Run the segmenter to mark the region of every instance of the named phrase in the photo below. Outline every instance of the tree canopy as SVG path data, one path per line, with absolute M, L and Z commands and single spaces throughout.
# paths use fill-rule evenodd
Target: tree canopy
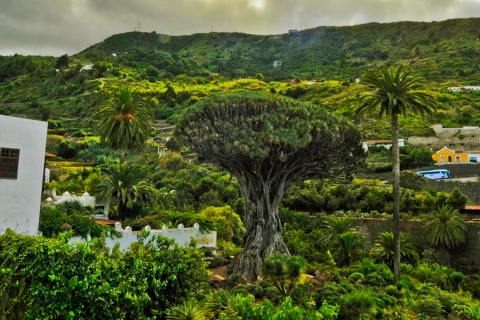
M 127 86 L 123 86 L 115 93 L 113 97 L 104 104 L 96 115 L 99 120 L 96 126 L 97 131 L 101 137 L 102 142 L 106 143 L 111 148 L 120 150 L 120 161 L 123 162 L 125 150 L 131 149 L 142 146 L 150 136 L 151 128 L 150 124 L 151 116 L 138 95 L 133 88 Z
M 199 102 L 187 111 L 177 127 L 176 133 L 180 140 L 186 146 L 206 160 L 224 167 L 237 179 L 240 191 L 246 203 L 245 222 L 247 234 L 243 251 L 237 256 L 231 267 L 231 272 L 241 274 L 254 281 L 260 274 L 263 259 L 274 254 L 290 255 L 281 235 L 282 224 L 278 214 L 278 207 L 288 185 L 293 182 L 315 177 L 326 178 L 349 175 L 362 165 L 364 157 L 360 134 L 354 126 L 344 119 L 334 116 L 321 107 L 300 102 L 292 99 L 264 93 L 240 93 L 236 94 L 218 95 Z
M 283 176 L 290 182 L 298 181 L 314 177 L 319 178 L 326 178 L 354 172 L 363 164 L 364 151 L 361 146 L 361 136 L 354 126 L 346 120 L 329 113 L 321 107 L 278 96 L 257 93 L 220 95 L 203 100 L 187 111 L 177 130 L 177 135 L 183 138 L 185 145 L 206 160 L 220 165 L 228 170 L 238 178 L 246 175 L 261 176 L 270 181 Z

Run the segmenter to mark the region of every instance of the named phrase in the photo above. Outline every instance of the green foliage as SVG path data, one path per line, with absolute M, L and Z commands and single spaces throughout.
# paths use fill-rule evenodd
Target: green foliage
M 217 232 L 217 240 L 231 241 L 240 246 L 243 242 L 243 238 L 245 234 L 245 228 L 238 214 L 235 213 L 230 206 L 219 207 L 208 207 L 199 212 L 199 216 L 207 220 L 212 221 L 218 225 Z
M 454 307 L 455 311 L 455 312 L 458 316 L 462 316 L 470 320 L 480 320 L 480 306 L 476 305 L 470 306 L 456 304 Z
M 467 203 L 467 199 L 466 195 L 463 194 L 459 188 L 455 187 L 454 187 L 451 192 L 446 202 L 446 204 L 454 209 L 462 210 L 465 206 Z
M 81 205 L 77 210 L 68 209 L 69 203 L 64 203 L 57 206 L 43 205 L 40 210 L 39 229 L 43 236 L 51 238 L 54 237 L 63 231 L 61 229 L 62 225 L 67 224 L 71 227 L 74 235 L 86 238 L 90 235 L 92 238 L 104 236 L 106 232 L 110 231 L 112 229 L 106 226 L 102 226 L 96 223 L 90 212 Z
M 365 246 L 365 240 L 361 234 L 353 228 L 353 222 L 350 218 L 344 217 L 330 217 L 325 221 L 325 225 L 321 228 L 326 231 L 323 240 L 327 245 L 333 257 L 339 266 L 347 266 L 356 261 L 364 257 L 366 253 Z
M 273 281 L 280 292 L 285 297 L 290 296 L 294 288 L 302 282 L 302 277 L 305 273 L 306 263 L 303 257 L 297 256 L 272 255 L 266 258 L 263 263 L 263 276 L 267 279 Z
M 441 317 L 444 316 L 444 310 L 443 310 L 441 302 L 436 299 L 432 297 L 422 297 L 418 299 L 416 303 L 415 310 L 419 318 Z
M 247 295 L 231 294 L 222 290 L 211 292 L 207 298 L 206 305 L 208 309 L 213 315 L 214 319 L 244 319 L 248 320 L 259 319 L 286 320 L 301 320 L 318 319 L 333 320 L 338 319 L 339 305 L 331 304 L 327 302 L 323 302 L 318 310 L 311 308 L 307 309 L 294 305 L 291 298 L 287 297 L 276 306 L 272 304 L 268 299 L 260 303 L 254 303 L 254 295 Z
M 122 162 L 123 158 L 123 153 L 127 150 L 142 146 L 149 137 L 151 129 L 150 124 L 151 117 L 149 112 L 145 107 L 135 90 L 127 86 L 122 86 L 115 94 L 112 99 L 106 102 L 101 108 L 95 116 L 99 120 L 96 126 L 96 130 L 101 137 L 102 142 L 107 144 L 109 147 L 120 150 Z
M 452 275 L 455 271 L 448 267 L 440 265 L 436 263 L 420 262 L 418 266 L 411 271 L 410 274 L 421 282 L 430 283 L 434 284 L 440 288 L 446 290 L 455 290 L 459 287 L 458 275 Z
M 156 202 L 156 190 L 145 179 L 146 174 L 144 168 L 137 165 L 125 163 L 126 164 L 112 164 L 102 168 L 102 179 L 95 189 L 98 199 L 109 199 L 113 203 L 117 203 L 119 219 L 121 220 L 125 219 L 126 210 L 127 206 L 135 204 L 150 205 Z
M 374 245 L 370 251 L 369 255 L 376 261 L 380 263 L 385 263 L 391 268 L 393 268 L 394 250 L 393 233 L 389 232 L 384 232 L 379 234 L 376 240 Z M 418 253 L 407 234 L 400 232 L 400 248 L 401 262 L 408 263 L 416 265 L 420 257 Z
M 206 287 L 206 274 L 205 265 L 201 256 L 196 250 L 178 247 L 170 240 L 158 239 L 156 244 L 139 245 L 124 253 L 117 250 L 101 252 L 82 244 L 71 246 L 65 243 L 65 238 L 49 239 L 16 235 L 12 231 L 0 236 L 0 275 L 0 295 L 2 299 L 0 318 L 19 319 L 151 319 L 164 316 L 169 305 L 177 304 L 194 291 L 200 294 Z
M 424 189 L 426 185 L 426 178 L 420 175 L 413 171 L 409 170 L 405 170 L 400 173 L 400 187 L 412 190 L 419 191 Z
M 461 288 L 465 291 L 467 291 L 471 293 L 476 299 L 480 299 L 480 275 L 468 275 L 464 278 L 460 284 Z
M 179 224 L 182 224 L 186 227 L 193 227 L 195 223 L 198 223 L 201 232 L 208 232 L 216 230 L 219 226 L 213 221 L 194 213 L 186 212 L 180 212 L 165 210 L 153 210 L 146 216 L 135 219 L 130 222 L 130 226 L 134 229 L 138 230 L 142 229 L 148 225 L 153 229 L 161 229 L 163 225 L 165 225 L 170 228 L 178 227 Z
M 168 315 L 167 315 L 166 319 L 177 320 L 203 320 L 207 318 L 208 312 L 206 308 L 202 302 L 191 299 L 188 299 L 181 304 L 175 305 L 169 309 Z
M 455 209 L 447 205 L 444 205 L 440 207 L 429 216 L 425 225 L 425 230 L 428 240 L 432 245 L 449 248 L 454 248 L 461 244 L 465 241 L 466 230 L 466 226 L 457 209 Z
M 363 319 L 368 318 L 374 316 L 376 312 L 375 305 L 375 301 L 373 296 L 367 291 L 359 290 L 361 291 L 354 291 L 341 296 L 340 301 L 340 308 L 339 317 L 346 319 Z

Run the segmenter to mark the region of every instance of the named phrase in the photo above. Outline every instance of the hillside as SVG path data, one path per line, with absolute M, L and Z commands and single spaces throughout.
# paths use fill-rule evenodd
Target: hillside
M 407 69 L 419 77 L 439 103 L 439 113 L 432 118 L 422 119 L 410 118 L 402 123 L 402 136 L 434 134 L 428 126 L 438 122 L 447 127 L 457 127 L 467 125 L 480 125 L 480 95 L 476 93 L 453 93 L 447 90 L 447 86 L 480 85 L 480 30 L 480 18 L 469 18 L 426 23 L 419 22 L 372 23 L 354 26 L 332 27 L 323 26 L 296 32 L 266 36 L 237 33 L 212 33 L 175 36 L 152 33 L 131 32 L 114 35 L 70 57 L 0 56 L 0 113 L 42 119 L 56 119 L 68 131 L 77 132 L 81 129 L 88 131 L 92 124 L 91 114 L 121 82 L 136 86 L 150 104 L 157 119 L 168 119 L 172 123 L 183 109 L 208 95 L 218 92 L 249 90 L 267 90 L 323 105 L 334 112 L 349 116 L 362 89 L 362 85 L 354 83 L 366 71 L 384 65 L 405 64 Z M 366 120 L 359 124 L 367 137 L 388 137 L 388 122 Z M 298 80 L 291 85 L 292 78 Z

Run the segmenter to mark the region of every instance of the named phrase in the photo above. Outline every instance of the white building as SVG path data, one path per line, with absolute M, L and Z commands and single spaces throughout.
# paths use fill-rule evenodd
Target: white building
M 4 233 L 8 228 L 18 233 L 24 234 L 37 235 L 38 231 L 41 196 L 44 168 L 46 139 L 47 133 L 47 122 L 4 116 L 0 115 L 0 234 Z
M 367 140 L 362 142 L 363 149 L 366 151 L 368 151 L 369 147 L 374 146 L 379 146 L 383 147 L 387 149 L 390 149 L 392 145 L 392 140 Z M 399 147 L 404 147 L 405 145 L 405 139 L 399 139 L 398 144 L 399 142 Z

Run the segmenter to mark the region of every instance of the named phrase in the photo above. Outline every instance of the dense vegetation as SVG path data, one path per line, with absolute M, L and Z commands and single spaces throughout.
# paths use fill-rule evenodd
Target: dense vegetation
M 479 17 L 427 23 L 419 22 L 375 23 L 344 27 L 320 27 L 291 34 L 263 36 L 236 33 L 226 34 L 215 33 L 174 36 L 135 32 L 115 35 L 70 57 L 6 56 L 0 58 L 0 113 L 7 115 L 27 115 L 34 118 L 56 120 L 57 127 L 72 134 L 83 135 L 89 133 L 95 121 L 93 115 L 104 100 L 120 86 L 126 83 L 134 84 L 157 119 L 167 119 L 174 123 L 183 109 L 206 96 L 219 92 L 234 92 L 247 90 L 270 91 L 323 105 L 333 112 L 350 116 L 362 87 L 354 81 L 368 71 L 384 65 L 402 64 L 423 82 L 440 103 L 438 113 L 424 120 L 410 117 L 409 121 L 401 120 L 400 136 L 431 135 L 430 124 L 441 123 L 448 128 L 466 125 L 479 125 L 480 113 L 477 93 L 452 93 L 447 90 L 448 86 L 480 84 L 480 75 L 474 66 L 479 65 L 478 42 Z M 366 136 L 384 138 L 389 137 L 387 121 L 364 121 L 359 125 Z M 275 61 L 280 62 L 282 66 L 273 67 Z
M 0 56 L 0 113 L 49 120 L 47 150 L 58 156 L 46 164 L 51 170 L 51 181 L 44 189 L 75 193 L 103 194 L 116 200 L 109 215 L 135 228 L 200 224 L 203 231 L 218 230 L 216 254 L 210 249 L 180 248 L 162 237 L 147 245 L 136 245 L 126 252 L 104 250 L 101 239 L 116 236 L 112 229 L 96 225 L 91 216 L 94 208 L 84 208 L 73 202 L 59 206 L 44 205 L 41 209 L 40 229 L 45 237 L 26 237 L 8 232 L 0 237 L 0 319 L 283 319 L 380 319 L 385 318 L 480 319 L 480 272 L 472 261 L 450 261 L 449 253 L 465 244 L 467 227 L 457 211 L 470 201 L 459 189 L 439 191 L 428 187 L 424 178 L 408 170 L 431 164 L 431 150 L 408 147 L 400 149 L 400 218 L 420 221 L 426 226 L 420 233 L 425 243 L 414 242 L 411 232 L 400 233 L 401 277 L 397 282 L 393 275 L 393 236 L 389 229 L 370 240 L 357 224 L 371 219 L 388 220 L 394 212 L 390 152 L 383 148 L 370 148 L 367 166 L 358 165 L 358 175 L 320 175 L 319 179 L 304 177 L 289 185 L 278 209 L 278 227 L 290 257 L 273 255 L 265 260 L 262 277 L 252 284 L 236 273 L 223 281 L 212 280 L 208 289 L 206 267 L 226 266 L 241 251 L 251 231 L 246 211 L 249 205 L 236 175 L 225 162 L 215 167 L 209 153 L 192 154 L 161 120 L 179 125 L 187 108 L 214 94 L 228 92 L 246 99 L 246 91 L 270 92 L 278 103 L 286 97 L 323 106 L 325 113 L 351 117 L 365 137 L 390 138 L 389 120 L 353 119 L 353 111 L 365 87 L 354 79 L 380 66 L 401 65 L 416 76 L 438 103 L 438 113 L 426 118 L 399 119 L 400 136 L 433 134 L 428 126 L 437 122 L 449 127 L 480 124 L 479 92 L 451 93 L 446 86 L 480 84 L 478 44 L 480 18 L 427 23 L 405 22 L 339 27 L 321 27 L 290 34 L 267 36 L 210 33 L 176 37 L 136 32 L 115 35 L 73 56 L 49 57 Z M 156 119 L 150 140 L 141 148 L 145 137 L 128 146 L 102 144 L 110 131 L 102 131 L 98 110 L 125 85 L 135 89 L 141 106 Z M 264 146 L 284 147 L 288 143 L 273 131 L 263 138 Z M 110 124 L 129 125 L 136 115 L 129 110 Z M 84 245 L 66 245 L 70 235 L 95 238 Z M 230 132 L 247 139 L 256 133 L 232 126 Z M 262 115 L 269 123 L 288 122 L 289 116 L 278 118 Z M 166 146 L 170 152 L 159 158 L 158 147 Z M 322 107 L 313 113 L 323 115 Z M 261 154 L 255 154 L 254 160 L 261 160 Z M 229 151 L 236 149 L 234 140 Z

